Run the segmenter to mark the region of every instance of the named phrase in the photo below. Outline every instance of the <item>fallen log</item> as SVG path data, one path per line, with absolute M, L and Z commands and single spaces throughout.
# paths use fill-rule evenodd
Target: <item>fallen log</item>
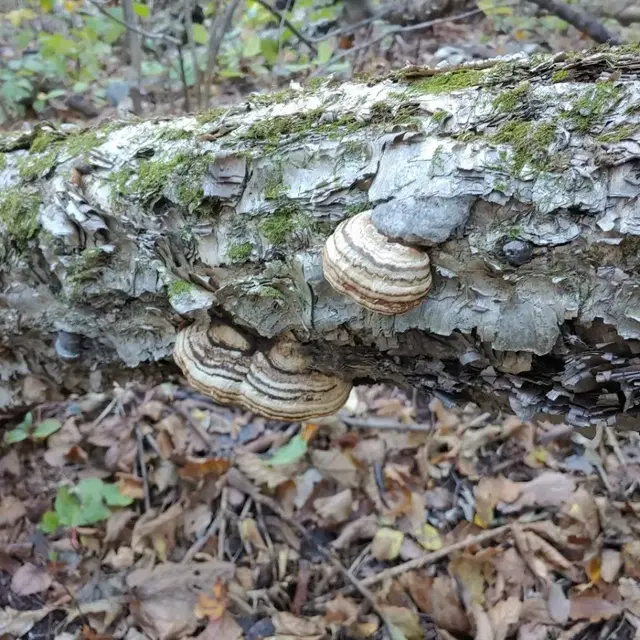
M 189 117 L 111 122 L 91 131 L 65 130 L 45 124 L 28 133 L 2 135 L 0 163 L 0 406 L 6 411 L 29 403 L 35 383 L 68 391 L 100 386 L 137 371 L 177 372 L 171 356 L 178 330 L 194 317 L 217 317 L 268 344 L 286 334 L 301 342 L 315 369 L 356 382 L 382 380 L 422 387 L 452 399 L 472 399 L 486 407 L 511 409 L 524 416 L 559 413 L 576 426 L 637 413 L 640 396 L 640 222 L 638 160 L 640 156 L 640 51 L 627 47 L 541 57 L 517 56 L 439 70 L 408 67 L 385 78 L 341 84 L 328 80 Z M 367 211 L 378 234 L 428 255 L 432 278 L 425 298 L 405 312 L 386 316 L 331 286 L 323 274 L 322 249 L 341 221 Z

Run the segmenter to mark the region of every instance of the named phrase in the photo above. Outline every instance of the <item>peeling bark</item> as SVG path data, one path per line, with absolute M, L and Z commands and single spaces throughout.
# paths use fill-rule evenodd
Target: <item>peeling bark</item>
M 448 71 L 408 68 L 371 83 L 325 84 L 256 98 L 246 104 L 193 117 L 113 123 L 91 132 L 41 130 L 0 139 L 0 330 L 0 408 L 16 408 L 25 402 L 24 377 L 28 372 L 53 386 L 71 389 L 99 383 L 88 371 L 103 371 L 102 385 L 119 373 L 169 364 L 177 327 L 186 319 L 213 312 L 267 340 L 290 330 L 316 357 L 318 370 L 338 370 L 351 378 L 415 384 L 449 396 L 512 409 L 527 417 L 540 412 L 564 414 L 573 425 L 635 413 L 640 395 L 640 223 L 638 159 L 640 155 L 640 51 L 620 47 L 581 54 L 485 61 Z M 321 272 L 321 246 L 340 220 L 368 208 L 382 233 L 427 248 L 433 268 L 434 287 L 419 308 L 389 318 L 370 312 L 331 290 Z

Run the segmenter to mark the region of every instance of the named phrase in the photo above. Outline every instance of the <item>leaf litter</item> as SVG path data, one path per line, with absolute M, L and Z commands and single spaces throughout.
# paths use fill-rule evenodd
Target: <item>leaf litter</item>
M 41 406 L 5 427 L 0 462 L 0 637 L 54 637 L 60 640 L 141 639 L 259 640 L 366 639 L 414 640 L 422 637 L 466 640 L 640 638 L 640 438 L 636 432 L 597 429 L 595 434 L 578 433 L 561 424 L 482 413 L 473 405 L 447 409 L 437 398 L 426 404 L 387 387 L 357 388 L 340 414 L 305 425 L 277 423 L 216 404 L 191 390 L 166 383 L 152 389 L 134 385 Z

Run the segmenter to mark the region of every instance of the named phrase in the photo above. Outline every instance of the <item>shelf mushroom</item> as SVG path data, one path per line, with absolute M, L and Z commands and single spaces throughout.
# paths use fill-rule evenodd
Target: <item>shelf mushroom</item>
M 179 332 L 174 350 L 174 358 L 192 386 L 222 404 L 234 404 L 268 418 L 287 421 L 307 420 L 333 414 L 343 406 L 353 385 L 339 376 L 322 373 L 311 369 L 311 358 L 303 354 L 299 343 L 287 338 L 282 338 L 266 352 L 256 350 L 247 338 L 230 326 L 216 323 L 210 325 L 205 321 L 199 321 Z
M 371 211 L 365 211 L 342 222 L 326 241 L 323 253 L 324 276 L 335 291 L 348 296 L 367 309 L 386 315 L 402 314 L 418 305 L 431 289 L 432 281 L 429 258 L 426 252 L 388 239 L 376 229 L 371 220 Z
M 349 395 L 352 385 L 340 377 L 310 370 L 311 359 L 301 353 L 299 343 L 287 340 L 281 340 L 265 354 L 260 352 L 256 353 L 252 360 L 249 372 L 242 386 L 242 400 L 246 408 L 269 418 L 290 421 L 298 421 L 311 419 L 333 414 L 343 406 Z
M 222 404 L 232 404 L 241 402 L 241 387 L 250 367 L 253 348 L 249 341 L 231 326 L 215 323 L 210 324 L 204 321 L 198 321 L 178 333 L 174 349 L 174 359 L 192 386 Z

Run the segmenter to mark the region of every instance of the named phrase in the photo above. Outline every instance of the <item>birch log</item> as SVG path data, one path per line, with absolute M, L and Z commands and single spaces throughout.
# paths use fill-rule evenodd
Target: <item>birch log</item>
M 216 315 L 266 341 L 290 332 L 313 355 L 316 368 L 360 381 L 382 380 L 417 385 L 454 399 L 472 399 L 484 406 L 511 409 L 522 415 L 559 414 L 576 426 L 636 413 L 640 394 L 640 50 L 619 47 L 569 55 L 503 58 L 450 69 L 406 68 L 385 78 L 342 84 L 328 80 L 194 116 L 107 123 L 94 131 L 60 130 L 48 125 L 0 139 L 0 405 L 5 412 L 27 405 L 40 385 L 67 391 L 100 386 L 133 372 L 177 372 L 170 358 L 178 326 L 205 313 Z M 322 246 L 341 220 L 367 210 L 379 232 L 428 252 L 434 281 L 425 301 L 405 314 L 388 316 L 369 311 L 329 287 L 322 270 Z

